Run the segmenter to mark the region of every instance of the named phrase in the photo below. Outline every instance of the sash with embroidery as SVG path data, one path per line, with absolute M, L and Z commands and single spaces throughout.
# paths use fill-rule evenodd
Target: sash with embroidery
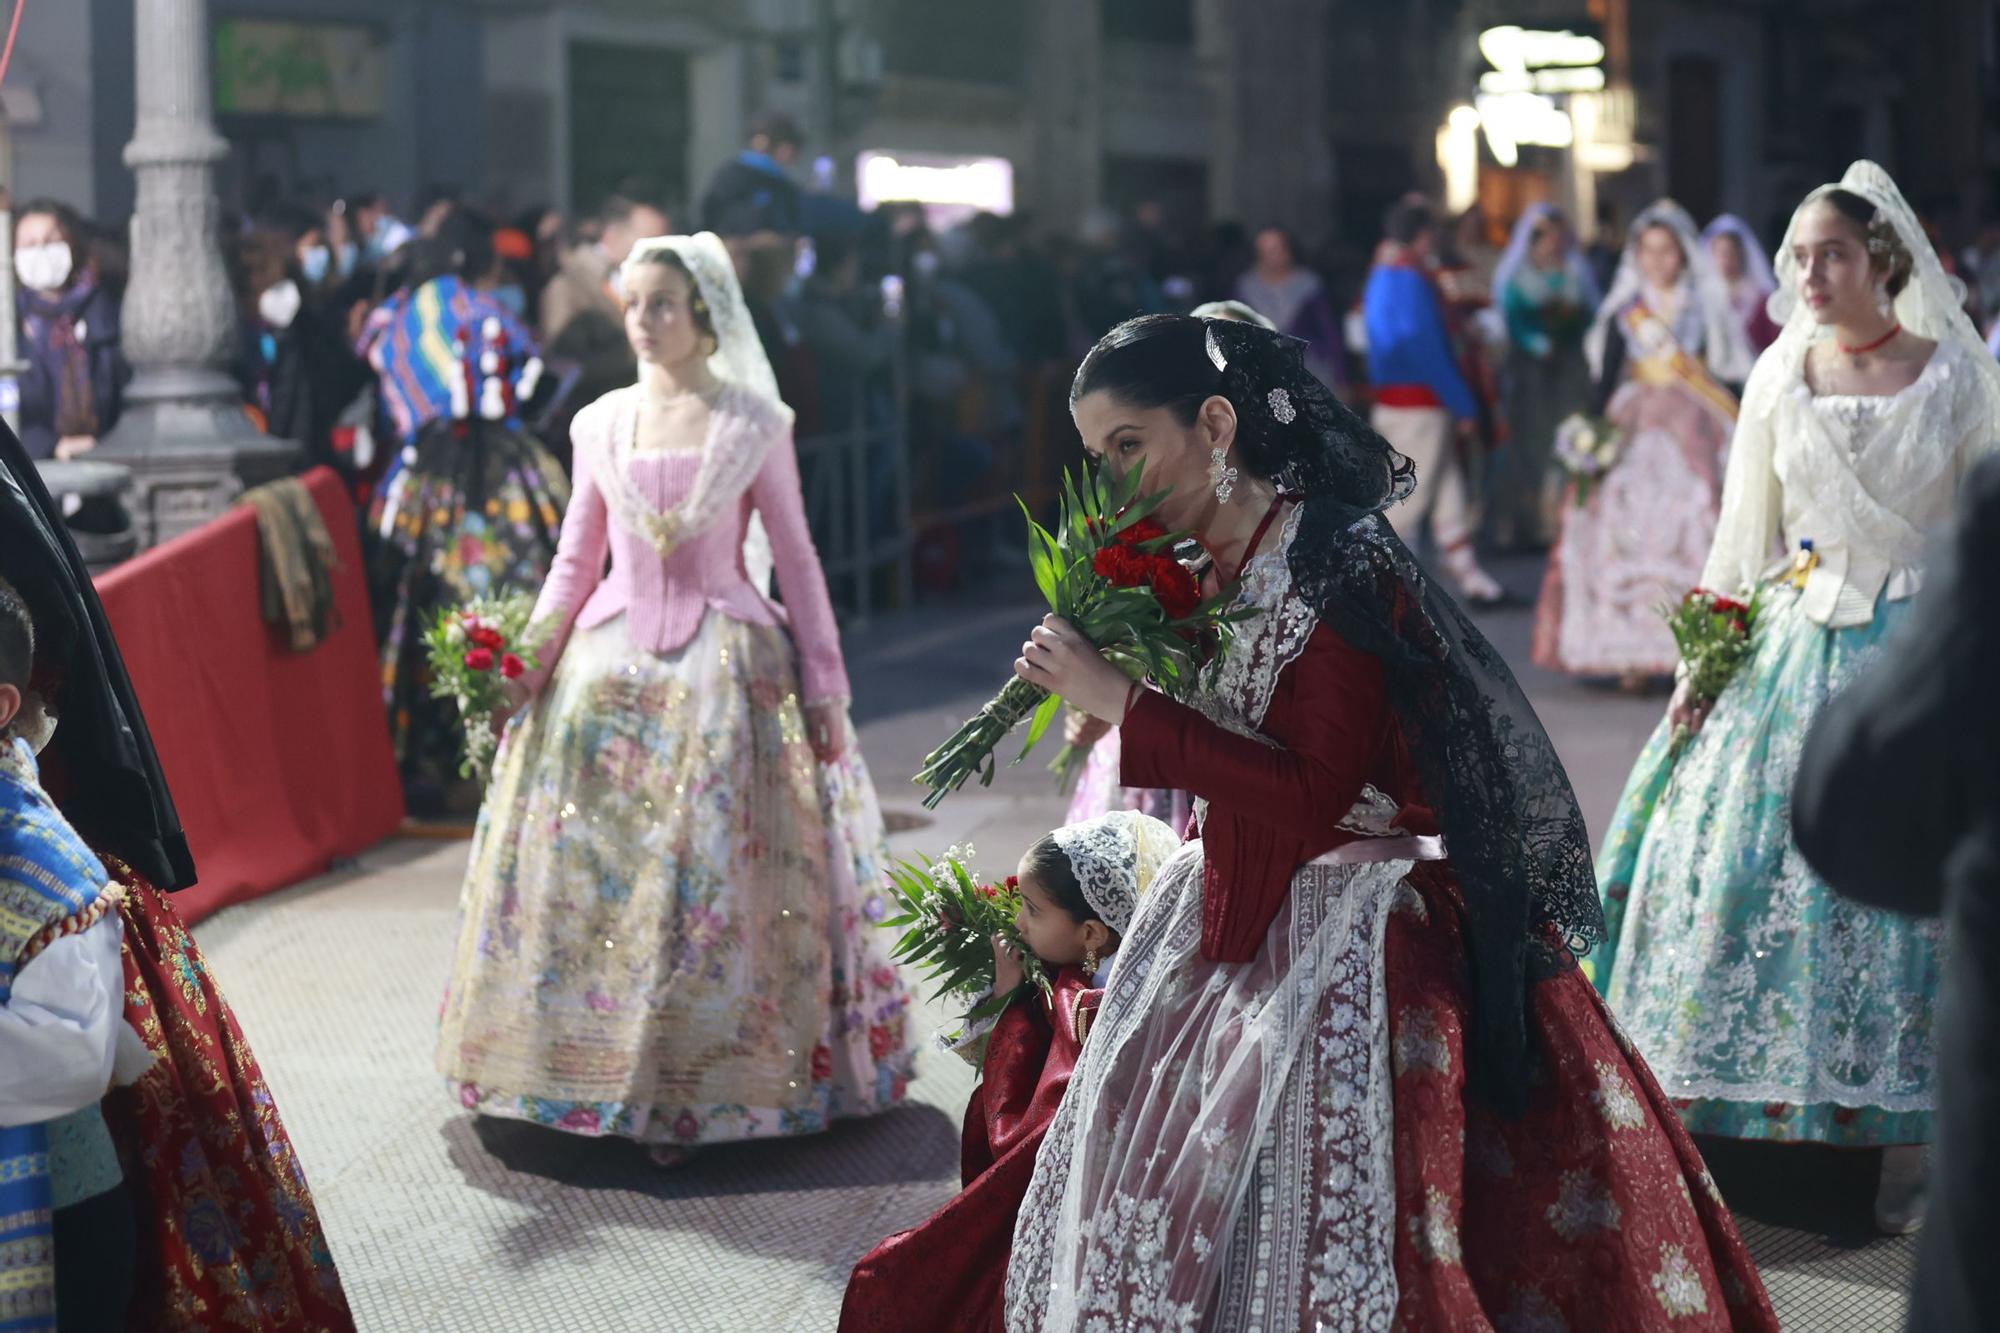
M 25 740 L 0 741 L 0 1005 L 9 1001 L 18 972 L 54 939 L 92 926 L 113 904 L 103 866 L 62 818 L 40 786 L 34 760 Z M 46 1124 L 0 1127 L 0 1333 L 53 1333 L 56 1327 L 51 1183 Z

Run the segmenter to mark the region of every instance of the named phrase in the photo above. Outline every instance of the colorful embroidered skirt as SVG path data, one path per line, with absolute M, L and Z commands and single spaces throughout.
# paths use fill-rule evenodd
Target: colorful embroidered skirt
M 817 764 L 806 738 L 793 646 L 783 629 L 744 624 L 712 611 L 687 647 L 661 657 L 631 647 L 622 617 L 573 635 L 544 694 L 512 724 L 499 753 L 468 867 L 459 942 L 443 1015 L 438 1061 L 466 1108 L 580 1133 L 685 1145 L 817 1132 L 835 1117 L 875 1113 L 901 1102 L 912 1067 L 906 990 L 887 953 L 884 830 L 875 795 L 850 729 L 846 754 L 830 767 Z
M 1702 729 L 1675 760 L 1664 720 L 1638 758 L 1598 864 L 1610 939 L 1590 959 L 1596 983 L 1693 1131 L 1730 1137 L 1856 1145 L 1926 1142 L 1930 1139 L 1935 1077 L 1933 1032 L 1939 983 L 1941 926 L 1854 903 L 1833 893 L 1805 862 L 1791 839 L 1789 801 L 1806 732 L 1825 701 L 1850 681 L 1909 612 L 1911 601 L 1881 602 L 1868 625 L 1828 630 L 1799 614 L 1797 594 L 1782 585 L 1767 592 L 1752 660 L 1722 694 Z
M 556 461 L 532 436 L 494 424 L 435 422 L 421 433 L 411 462 L 388 482 L 371 509 L 368 526 L 369 581 L 381 648 L 382 685 L 396 750 L 414 804 L 429 804 L 458 777 L 461 728 L 454 704 L 430 698 L 424 632 L 440 610 L 461 605 L 474 597 L 518 591 L 534 596 L 553 562 L 561 517 L 568 504 L 569 482 Z
M 106 856 L 113 878 L 124 887 L 126 1015 L 157 1059 L 132 1087 L 115 1089 L 105 1103 L 106 1117 L 132 1171 L 140 1218 L 139 1265 L 131 1308 L 133 1333 L 175 1333 L 230 1328 L 290 1333 L 340 1333 L 354 1326 L 305 1176 L 253 1054 L 194 942 L 166 896 L 125 866 Z

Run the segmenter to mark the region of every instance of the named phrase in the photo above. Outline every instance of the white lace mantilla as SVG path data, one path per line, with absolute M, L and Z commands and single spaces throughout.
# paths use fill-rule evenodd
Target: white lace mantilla
M 1165 866 L 1131 922 L 1092 1034 L 1041 1151 L 1017 1224 L 1007 1283 L 1006 1326 L 1017 1333 L 1223 1329 L 1274 1333 L 1300 1328 L 1389 1329 L 1398 1299 L 1393 1260 L 1395 1214 L 1387 1002 L 1382 962 L 1384 930 L 1410 861 L 1302 866 L 1283 910 L 1252 962 L 1223 965 L 1200 956 L 1204 852 L 1195 841 Z M 1296 510 L 1274 550 L 1245 569 L 1241 600 L 1264 609 L 1237 637 L 1200 710 L 1232 730 L 1255 735 L 1280 674 L 1301 653 L 1314 621 L 1291 590 L 1285 551 L 1296 531 Z M 1376 792 L 1347 815 L 1361 827 L 1388 832 L 1395 809 Z
M 1195 707 L 1218 726 L 1268 745 L 1273 743 L 1261 731 L 1280 676 L 1303 652 L 1317 622 L 1316 614 L 1294 589 L 1288 555 L 1303 515 L 1303 506 L 1292 505 L 1279 531 L 1278 540 L 1247 562 L 1239 576 L 1234 608 L 1255 608 L 1259 613 L 1239 626 L 1227 654 L 1204 691 L 1192 701 Z M 1205 826 L 1208 800 L 1197 797 L 1193 803 L 1197 830 Z

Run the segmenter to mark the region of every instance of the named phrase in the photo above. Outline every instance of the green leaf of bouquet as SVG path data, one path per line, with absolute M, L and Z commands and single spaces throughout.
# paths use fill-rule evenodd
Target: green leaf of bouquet
M 1031 720 L 1024 743 L 1019 755 L 1013 762 L 1018 765 L 1043 738 L 1063 706 L 1063 699 L 1052 694 L 1038 707 Z

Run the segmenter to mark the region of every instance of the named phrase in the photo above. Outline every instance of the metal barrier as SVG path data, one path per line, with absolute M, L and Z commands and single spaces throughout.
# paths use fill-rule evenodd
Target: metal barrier
M 802 438 L 797 442 L 806 512 L 834 603 L 853 622 L 864 621 L 875 612 L 878 571 L 888 571 L 888 598 L 894 607 L 905 610 L 914 603 L 909 452 L 901 392 L 889 423 L 873 427 L 865 424 L 867 395 L 857 390 L 857 421 L 847 427 Z M 892 495 L 886 531 L 876 533 L 873 494 L 878 461 L 889 481 Z

